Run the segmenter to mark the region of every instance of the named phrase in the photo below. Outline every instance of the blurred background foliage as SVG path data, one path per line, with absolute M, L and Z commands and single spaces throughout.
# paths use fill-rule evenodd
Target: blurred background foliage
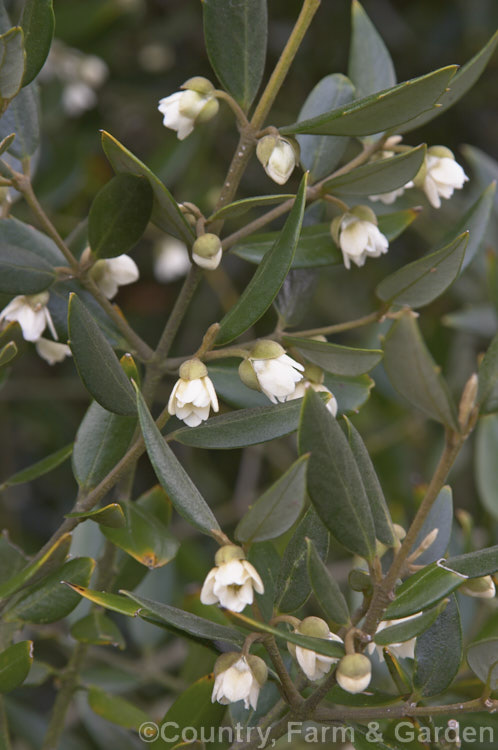
M 57 51 L 63 57 L 69 47 L 102 59 L 106 65 L 92 105 L 80 113 L 64 104 L 64 87 L 57 58 L 41 81 L 42 141 L 34 188 L 62 235 L 68 236 L 86 215 L 95 193 L 113 174 L 100 145 L 99 128 L 108 131 L 146 163 L 163 179 L 178 201 L 189 200 L 208 212 L 214 205 L 238 137 L 231 113 L 223 104 L 219 116 L 180 143 L 164 126 L 156 104 L 194 74 L 214 78 L 204 51 L 201 2 L 191 0 L 55 0 Z M 449 112 L 409 136 L 408 143 L 444 144 L 452 149 L 472 180 L 438 211 L 431 209 L 421 194 L 408 191 L 396 207 L 423 204 L 424 210 L 407 232 L 392 244 L 388 255 L 347 272 L 342 266 L 305 272 L 310 276 L 302 328 L 339 322 L 370 312 L 376 304 L 373 291 L 379 280 L 400 266 L 421 256 L 440 240 L 492 178 L 493 165 L 464 143 L 497 157 L 496 56 L 474 89 Z M 52 369 L 29 348 L 2 383 L 0 391 L 0 480 L 73 440 L 89 401 L 70 359 Z M 385 39 L 401 81 L 450 63 L 464 63 L 485 44 L 498 23 L 498 5 L 495 0 L 365 0 L 364 8 Z M 380 366 L 371 374 L 376 384 L 367 403 L 353 420 L 365 439 L 386 492 L 395 521 L 407 525 L 437 460 L 442 442 L 441 427 L 416 414 L 395 396 Z M 422 311 L 420 323 L 430 349 L 457 393 L 476 366 L 476 359 L 497 329 L 498 288 L 488 281 L 496 259 L 496 217 L 490 224 L 485 247 L 479 258 L 451 290 Z M 208 452 L 178 446 L 179 456 L 213 508 L 227 534 L 247 507 L 295 458 L 294 436 L 267 445 L 226 452 Z M 164 687 L 176 688 L 207 672 L 213 659 L 200 645 L 188 651 L 145 622 L 126 621 L 128 645 L 141 655 L 134 669 L 120 673 L 120 656 L 105 648 L 83 676 L 118 691 L 150 682 L 142 693 L 142 701 L 164 700 Z M 270 118 L 273 125 L 293 122 L 311 88 L 326 74 L 347 71 L 350 6 L 349 0 L 324 0 Z M 0 498 L 0 524 L 29 555 L 40 547 L 73 504 L 76 488 L 69 461 L 50 474 L 29 484 L 7 489 Z M 156 342 L 182 282 L 160 284 L 153 276 L 153 249 L 161 235 L 152 225 L 133 254 L 141 269 L 141 281 L 120 291 L 117 301 L 131 322 L 150 344 Z M 215 321 L 253 272 L 253 267 L 231 255 L 222 272 L 211 274 L 212 284 L 204 283 L 183 325 L 173 351 L 179 355 L 195 350 L 208 323 Z M 209 568 L 214 545 L 192 544 L 187 527 L 177 524 L 184 541 L 175 563 L 147 574 L 141 585 L 142 592 L 167 602 L 178 602 L 182 592 L 194 593 Z M 482 508 L 475 488 L 471 439 L 460 457 L 451 478 L 456 508 L 470 512 L 476 521 L 475 543 L 485 547 L 498 541 L 497 522 Z M 301 6 L 299 0 L 269 0 L 270 25 L 267 73 L 271 72 Z M 258 162 L 252 159 L 238 197 L 276 192 Z M 102 540 L 98 526 L 87 522 L 77 530 L 73 554 L 98 555 Z M 118 742 L 119 728 L 113 728 L 107 745 L 94 715 L 86 723 L 86 747 L 108 747 Z M 377 346 L 381 326 L 335 337 L 337 343 Z M 156 481 L 146 458 L 140 461 L 134 498 Z M 47 662 L 62 659 L 52 640 L 54 626 L 47 626 L 41 651 Z M 41 710 L 50 703 L 50 691 L 20 691 Z M 351 563 L 335 548 L 337 578 L 345 580 Z M 128 582 L 142 578 L 145 568 L 127 559 Z M 257 325 L 256 334 L 269 332 L 276 316 L 272 311 Z M 174 668 L 182 663 L 178 676 L 169 684 L 162 667 Z M 457 553 L 470 544 L 461 529 L 456 532 Z M 11 213 L 30 221 L 26 208 L 18 201 Z M 467 598 L 463 615 L 470 622 L 476 604 Z M 161 408 L 168 397 L 170 383 L 165 382 L 160 393 Z M 285 189 L 297 189 L 298 170 Z M 81 603 L 70 619 L 81 617 L 86 605 Z M 63 652 L 72 642 L 63 632 Z M 162 650 L 151 652 L 162 641 Z

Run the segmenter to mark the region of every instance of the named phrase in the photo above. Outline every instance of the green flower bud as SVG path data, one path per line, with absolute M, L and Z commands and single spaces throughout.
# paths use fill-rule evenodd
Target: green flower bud
M 266 664 L 263 659 L 255 655 L 249 654 L 246 656 L 246 660 L 251 670 L 259 685 L 262 686 L 266 683 L 268 676 L 268 669 Z
M 219 237 L 212 233 L 206 233 L 196 239 L 192 247 L 192 258 L 196 264 L 209 270 L 214 270 L 220 263 L 222 256 L 222 245 Z
M 247 358 L 240 363 L 238 370 L 241 381 L 248 387 L 254 390 L 261 391 L 257 376 L 251 363 Z
M 494 598 L 496 592 L 496 588 L 493 579 L 490 575 L 469 579 L 462 584 L 458 589 L 460 593 L 477 598 Z
M 455 159 L 453 152 L 448 148 L 444 146 L 440 145 L 435 145 L 437 146 L 432 146 L 427 149 L 427 155 L 431 156 L 435 156 L 439 158 L 449 158 L 453 160 Z
M 377 226 L 378 222 L 377 217 L 374 211 L 370 207 L 363 205 L 357 205 L 350 209 L 349 213 L 350 213 L 362 220 L 372 223 Z
M 274 359 L 285 354 L 285 349 L 276 342 L 269 340 L 261 340 L 254 346 L 250 353 L 250 358 L 257 360 Z
M 336 670 L 336 676 L 338 684 L 346 691 L 353 694 L 359 693 L 366 689 L 370 683 L 371 677 L 371 663 L 367 656 L 360 654 L 349 654 L 342 658 Z
M 180 88 L 183 89 L 191 90 L 203 95 L 207 95 L 211 94 L 215 89 L 214 85 L 206 78 L 201 76 L 196 76 L 188 79 Z
M 235 545 L 225 545 L 216 552 L 215 559 L 215 563 L 218 567 L 223 564 L 231 561 L 232 560 L 245 560 L 246 556 L 243 549 L 239 546 Z
M 191 359 L 186 361 L 180 366 L 179 373 L 180 378 L 184 380 L 193 380 L 205 377 L 209 374 L 206 367 L 199 359 Z

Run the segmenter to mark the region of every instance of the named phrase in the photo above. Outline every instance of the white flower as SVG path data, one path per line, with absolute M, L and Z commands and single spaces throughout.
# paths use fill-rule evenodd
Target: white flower
M 98 260 L 92 267 L 90 271 L 90 276 L 105 296 L 110 300 L 117 294 L 119 286 L 130 284 L 138 280 L 139 276 L 139 270 L 134 260 L 126 254 L 111 258 Z
M 310 681 L 317 681 L 330 671 L 332 665 L 338 662 L 340 658 L 330 657 L 314 652 L 315 651 L 288 643 L 288 648 L 290 652 L 296 659 L 302 670 Z M 342 643 L 342 639 L 330 631 L 327 624 L 323 619 L 316 617 L 306 617 L 298 626 L 295 630 L 296 633 Z
M 171 236 L 167 236 L 157 243 L 155 250 L 153 271 L 157 281 L 166 283 L 174 281 L 186 275 L 191 266 L 191 264 L 186 245 L 179 240 Z
M 185 139 L 193 130 L 196 123 L 208 121 L 217 113 L 219 105 L 217 99 L 213 96 L 214 87 L 206 78 L 196 77 L 189 80 L 182 86 L 182 90 L 160 100 L 158 108 L 163 115 L 163 125 L 176 131 L 179 140 Z
M 67 356 L 71 356 L 71 351 L 68 345 L 58 342 L 43 338 L 40 338 L 35 344 L 36 349 L 39 356 L 46 360 L 51 365 L 63 361 Z
M 11 321 L 17 321 L 21 327 L 24 339 L 28 341 L 34 342 L 38 340 L 47 326 L 55 339 L 57 339 L 57 334 L 49 311 L 47 307 L 49 299 L 49 293 L 45 291 L 35 295 L 18 295 L 4 308 L 0 314 L 0 323 L 4 320 Z
M 455 189 L 461 189 L 468 178 L 463 169 L 456 161 L 452 152 L 444 146 L 436 146 L 428 149 L 424 163 L 419 173 L 414 179 L 415 185 L 422 188 L 432 206 L 438 209 L 441 205 L 441 198 L 450 199 Z
M 375 195 L 368 196 L 371 201 L 380 201 L 386 205 L 390 205 L 394 203 L 397 198 L 404 194 L 405 190 L 414 186 L 413 181 L 409 181 L 407 184 L 402 187 L 386 193 Z
M 416 642 L 416 637 L 403 642 L 390 643 L 387 647 L 389 651 L 396 659 L 405 658 L 414 658 Z M 384 620 L 380 622 L 377 628 L 377 633 L 389 627 L 418 618 L 422 613 L 417 613 L 413 615 L 395 620 Z M 367 650 L 371 655 L 375 650 L 381 663 L 384 661 L 383 646 L 372 643 L 368 645 Z
M 283 402 L 294 393 L 296 385 L 303 377 L 304 367 L 286 354 L 284 349 L 275 341 L 264 340 L 257 343 L 247 359 L 243 361 L 239 367 L 239 374 L 242 380 L 248 387 L 261 391 L 269 398 L 272 403 Z
M 205 233 L 196 239 L 192 247 L 192 260 L 199 266 L 208 270 L 213 270 L 217 268 L 221 261 L 223 252 L 221 242 L 219 237 L 212 233 Z
M 216 413 L 219 408 L 216 393 L 206 367 L 200 360 L 192 359 L 183 363 L 179 371 L 180 377 L 177 381 L 171 393 L 168 404 L 168 411 L 170 415 L 175 415 L 189 426 L 195 427 L 208 418 L 211 406 Z
M 219 603 L 223 607 L 239 613 L 248 605 L 252 604 L 254 596 L 254 590 L 261 595 L 264 591 L 263 583 L 258 573 L 252 564 L 246 560 L 242 548 L 235 545 L 227 545 L 219 549 L 215 558 L 216 565 L 208 574 L 201 589 L 200 599 L 203 604 L 212 604 Z
M 371 664 L 369 658 L 362 654 L 356 653 L 344 656 L 341 660 L 336 670 L 336 676 L 339 686 L 344 690 L 350 693 L 355 694 L 362 692 L 367 688 L 370 683 L 371 677 Z
M 290 141 L 279 136 L 267 135 L 262 138 L 258 141 L 256 151 L 257 157 L 263 166 L 268 176 L 274 181 L 280 185 L 286 183 L 293 171 L 296 165 L 296 151 Z
M 377 226 L 377 219 L 374 212 L 366 206 L 357 206 L 332 221 L 331 228 L 331 235 L 342 251 L 345 267 L 349 269 L 352 261 L 358 266 L 363 266 L 368 257 L 378 257 L 388 250 L 388 240 L 380 231 Z
M 216 661 L 214 669 L 215 681 L 211 698 L 212 702 L 217 701 L 224 705 L 244 700 L 244 705 L 247 710 L 251 707 L 256 710 L 260 690 L 266 681 L 268 671 L 265 663 L 261 658 L 251 655 L 244 656 L 238 653 L 230 652 L 221 655 Z
M 496 594 L 496 587 L 491 575 L 469 579 L 458 588 L 459 592 L 468 596 L 479 598 L 494 598 Z
M 328 393 L 330 397 L 326 404 L 327 408 L 334 418 L 337 416 L 338 404 L 336 399 L 332 393 L 323 383 L 324 376 L 322 369 L 314 365 L 306 365 L 304 372 L 304 378 L 296 384 L 294 392 L 288 396 L 288 400 L 292 400 L 304 397 L 307 389 L 310 388 L 316 392 Z

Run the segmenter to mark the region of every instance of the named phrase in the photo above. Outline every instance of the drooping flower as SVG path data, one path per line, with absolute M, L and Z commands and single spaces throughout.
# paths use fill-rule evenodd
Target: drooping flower
M 450 199 L 455 189 L 461 189 L 468 178 L 463 169 L 456 161 L 453 152 L 444 146 L 435 146 L 428 149 L 423 165 L 414 179 L 415 186 L 422 188 L 433 208 L 441 208 L 441 198 Z
M 416 636 L 406 641 L 390 643 L 387 647 L 389 651 L 396 658 L 414 658 L 416 642 Z M 413 620 L 419 617 L 423 613 L 419 613 L 395 620 L 384 620 L 380 622 L 377 628 L 377 633 L 384 630 L 389 627 Z M 367 651 L 371 654 L 376 652 L 380 661 L 384 662 L 383 646 L 372 643 L 368 644 Z
M 214 667 L 215 681 L 211 700 L 225 705 L 243 700 L 246 710 L 250 707 L 256 710 L 260 690 L 267 680 L 268 670 L 264 661 L 259 657 L 249 654 L 244 656 L 235 652 L 228 652 L 221 655 L 217 660 Z
M 289 396 L 294 393 L 296 385 L 303 377 L 304 366 L 287 355 L 282 347 L 274 341 L 264 340 L 257 343 L 251 352 L 248 358 L 244 360 L 239 367 L 239 374 L 242 380 L 248 387 L 261 391 L 269 398 L 272 403 L 285 402 Z
M 330 397 L 326 404 L 327 408 L 334 418 L 337 415 L 338 405 L 336 398 L 328 388 L 323 384 L 324 376 L 323 370 L 315 365 L 306 365 L 303 379 L 296 384 L 294 392 L 288 396 L 287 400 L 292 400 L 304 397 L 307 389 L 310 388 L 316 392 L 328 393 Z
M 216 393 L 212 382 L 208 375 L 207 367 L 198 358 L 185 361 L 181 366 L 179 372 L 179 377 L 171 393 L 168 404 L 168 411 L 170 415 L 175 415 L 189 426 L 197 426 L 203 421 L 208 419 L 211 406 L 216 413 L 219 408 Z
M 35 345 L 37 353 L 51 365 L 58 363 L 64 360 L 67 356 L 71 356 L 71 351 L 69 345 L 43 338 L 39 338 L 36 342 Z
M 166 236 L 157 243 L 154 249 L 154 259 L 153 268 L 154 274 L 157 280 L 164 283 L 174 281 L 186 275 L 191 266 L 191 264 L 186 245 L 181 241 L 171 236 Z
M 198 237 L 195 241 L 192 247 L 192 259 L 197 265 L 208 270 L 213 270 L 217 268 L 221 260 L 223 252 L 221 242 L 219 237 L 212 233 L 207 233 Z
M 267 135 L 258 140 L 256 150 L 256 154 L 258 159 L 264 168 L 268 176 L 279 185 L 285 184 L 291 175 L 295 167 L 298 157 L 297 144 L 279 136 L 273 135 Z
M 248 605 L 252 604 L 255 591 L 260 594 L 264 593 L 264 585 L 257 571 L 251 563 L 246 560 L 244 552 L 241 547 L 234 545 L 225 545 L 218 550 L 215 557 L 215 566 L 208 574 L 201 589 L 200 599 L 203 604 L 213 604 L 218 603 L 223 607 L 239 613 Z
M 4 308 L 0 314 L 0 323 L 4 320 L 11 321 L 17 321 L 21 327 L 24 339 L 31 342 L 36 342 L 41 336 L 47 326 L 55 339 L 57 339 L 57 334 L 48 308 L 49 292 L 45 291 L 38 294 L 32 295 L 18 295 Z
M 374 212 L 367 206 L 356 206 L 341 216 L 335 218 L 331 224 L 331 235 L 342 251 L 345 267 L 349 269 L 352 261 L 358 266 L 363 266 L 368 257 L 377 257 L 388 251 L 388 240 L 379 230 L 377 224 L 377 218 Z
M 367 688 L 370 683 L 371 677 L 371 663 L 367 656 L 363 654 L 356 653 L 344 656 L 339 663 L 335 673 L 338 683 L 342 689 L 350 693 L 354 694 L 362 692 Z
M 491 575 L 488 575 L 477 578 L 470 578 L 463 583 L 458 589 L 459 592 L 468 596 L 479 598 L 494 598 L 496 594 L 496 587 Z
M 329 657 L 315 652 L 315 651 L 298 646 L 289 642 L 288 649 L 310 681 L 317 681 L 330 671 L 332 665 L 338 662 L 340 658 Z M 329 627 L 323 619 L 316 617 L 307 617 L 294 629 L 296 633 L 342 643 L 342 639 L 330 631 Z
M 163 116 L 163 125 L 176 131 L 179 140 L 185 139 L 193 130 L 195 125 L 209 120 L 217 114 L 219 106 L 218 101 L 214 95 L 214 87 L 208 79 L 201 77 L 195 77 L 186 81 L 181 88 L 182 90 L 160 100 L 158 108 Z
M 119 286 L 130 284 L 138 280 L 139 276 L 139 270 L 134 260 L 125 254 L 112 258 L 100 259 L 94 264 L 90 270 L 90 276 L 105 296 L 110 300 L 117 294 Z

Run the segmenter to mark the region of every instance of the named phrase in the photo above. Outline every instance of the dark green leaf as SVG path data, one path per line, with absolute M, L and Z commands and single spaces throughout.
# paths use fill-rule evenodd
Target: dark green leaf
M 281 562 L 280 557 L 272 542 L 260 542 L 259 543 L 251 544 L 248 555 L 248 559 L 254 566 L 260 575 L 264 586 L 264 593 L 258 594 L 257 601 L 258 607 L 264 620 L 267 621 L 271 620 L 273 614 L 277 579 Z
M 161 485 L 168 494 L 176 510 L 194 526 L 204 533 L 211 535 L 213 531 L 219 530 L 219 525 L 211 510 L 174 454 L 166 443 L 155 423 L 141 395 L 137 390 L 137 402 L 140 424 L 148 455 L 157 477 Z
M 19 642 L 9 647 L 0 653 L 0 693 L 8 693 L 23 683 L 27 676 L 33 662 L 33 642 L 28 640 Z
M 348 144 L 348 139 L 340 136 L 327 136 L 297 135 L 300 148 L 300 160 L 304 169 L 310 171 L 310 181 L 314 182 L 321 179 L 330 174 L 341 158 Z M 354 86 L 348 78 L 341 74 L 332 74 L 322 79 L 313 89 L 308 96 L 299 114 L 298 120 L 307 120 L 337 107 L 347 104 L 352 101 L 355 91 Z
M 475 476 L 479 497 L 483 505 L 493 518 L 498 519 L 498 463 L 497 459 L 498 451 L 498 414 L 481 417 L 478 424 L 475 453 Z
M 0 120 L 0 139 L 15 132 L 15 139 L 8 148 L 8 153 L 17 159 L 21 160 L 34 154 L 39 144 L 39 97 L 35 82 L 19 91 Z
M 415 665 L 414 684 L 422 696 L 427 697 L 441 693 L 451 684 L 459 669 L 462 657 L 462 633 L 458 608 L 454 595 L 449 603 L 432 626 L 417 638 L 415 653 Z
M 437 537 L 432 543 L 414 562 L 418 565 L 427 565 L 444 557 L 447 551 L 452 533 L 453 511 L 452 491 L 449 486 L 445 486 L 439 493 L 421 529 L 413 546 L 414 552 L 419 546 L 434 529 L 438 530 Z
M 15 218 L 11 217 L 2 220 L 0 223 L 0 240 L 3 245 L 12 247 L 12 252 L 23 250 L 36 255 L 40 260 L 50 267 L 61 265 L 65 263 L 64 257 L 53 241 L 49 237 L 32 226 Z
M 192 736 L 193 731 L 202 732 L 204 737 L 209 737 L 221 723 L 226 712 L 225 706 L 211 700 L 214 683 L 214 675 L 210 674 L 202 677 L 187 688 L 174 702 L 170 707 L 161 722 L 161 725 L 173 730 L 164 732 L 164 737 L 180 735 L 185 727 L 189 728 L 188 737 Z M 153 743 L 157 749 L 164 748 L 172 748 L 179 740 L 168 741 L 164 739 L 158 739 Z M 184 748 L 187 750 L 191 747 L 190 743 Z
M 479 679 L 482 682 L 488 686 L 492 690 L 498 689 L 498 638 L 490 638 L 470 645 L 467 652 L 467 661 L 469 666 Z
M 224 0 L 203 0 L 204 32 L 206 47 L 210 62 L 223 87 L 237 100 L 244 110 L 248 110 L 259 88 L 265 67 L 267 39 L 267 0 L 246 0 L 241 3 L 228 3 Z
M 164 185 L 150 169 L 107 132 L 102 131 L 102 146 L 114 170 L 119 173 L 123 172 L 147 178 L 153 191 L 154 199 L 151 221 L 164 231 L 184 241 L 187 245 L 191 245 L 195 237 L 192 229 L 187 222 L 174 198 Z
M 497 545 L 472 552 L 449 558 L 446 562 L 446 566 L 458 572 L 462 575 L 472 578 L 495 574 L 498 570 L 498 545 Z
M 295 348 L 309 361 L 327 371 L 337 375 L 354 376 L 363 374 L 374 368 L 382 358 L 382 350 L 358 349 L 325 342 L 285 335 L 282 342 L 287 346 Z
M 21 20 L 21 24 L 24 34 L 24 43 L 26 55 L 26 63 L 22 85 L 26 86 L 38 75 L 48 55 L 52 41 L 55 25 L 55 21 L 53 9 L 53 0 L 26 0 Z
M 314 391 L 308 389 L 304 400 L 299 435 L 299 448 L 301 453 L 311 453 L 308 465 L 308 490 L 312 501 L 320 518 L 337 540 L 352 552 L 371 560 L 375 554 L 375 529 L 369 503 L 357 465 L 347 439 L 338 424 Z
M 457 66 L 447 66 L 420 77 L 401 83 L 394 87 L 358 100 L 313 118 L 279 129 L 282 134 L 308 133 L 313 134 L 363 136 L 391 129 L 398 131 L 401 124 L 412 120 L 423 112 L 432 109 L 443 93 L 456 70 Z
M 496 334 L 491 342 L 485 355 L 480 364 L 478 377 L 479 381 L 478 392 L 478 402 L 480 406 L 480 411 L 485 414 L 493 413 L 498 411 L 498 334 Z
M 346 626 L 350 625 L 350 618 L 348 606 L 337 583 L 328 570 L 317 551 L 313 541 L 306 539 L 308 550 L 308 557 L 307 561 L 309 578 L 314 594 L 328 621 L 338 626 Z
M 358 0 L 352 0 L 352 31 L 348 67 L 348 75 L 355 85 L 358 97 L 364 97 L 382 90 L 392 88 L 396 83 L 396 75 L 391 57 L 381 37 Z
M 67 581 L 63 581 L 66 585 L 80 596 L 85 598 L 97 605 L 118 613 L 133 617 L 137 615 L 140 610 L 139 606 L 123 595 L 107 593 L 90 589 Z
M 440 373 L 440 369 L 435 363 L 423 340 L 413 312 L 407 311 L 393 324 L 384 341 L 384 367 L 391 383 L 396 390 L 413 405 L 430 417 L 456 430 L 458 426 L 455 407 L 446 383 Z
M 125 641 L 118 627 L 111 619 L 101 612 L 93 611 L 93 612 L 74 623 L 71 627 L 71 636 L 80 642 L 95 645 L 111 645 L 124 649 L 125 645 Z
M 129 554 L 142 564 L 152 569 L 165 565 L 175 557 L 180 543 L 173 537 L 166 526 L 154 515 L 136 502 L 123 504 L 126 517 L 126 527 L 118 528 L 102 527 L 102 533 L 114 544 Z
M 325 372 L 324 385 L 331 391 L 338 401 L 338 413 L 348 413 L 352 412 L 357 413 L 359 409 L 369 398 L 374 382 L 369 375 L 361 375 L 354 377 L 348 377 L 336 376 Z
M 451 239 L 453 239 L 462 232 L 469 231 L 469 239 L 462 265 L 462 272 L 469 265 L 476 255 L 483 241 L 496 194 L 496 184 L 494 181 L 486 188 L 478 199 L 470 208 L 456 226 L 452 230 Z
M 278 537 L 290 528 L 298 518 L 303 508 L 306 495 L 306 465 L 308 456 L 301 456 L 250 508 L 238 524 L 235 531 L 235 538 L 243 542 L 253 542 L 262 541 Z
M 16 344 L 14 341 L 10 341 L 1 348 L 0 353 L 0 368 L 4 367 L 16 357 L 18 353 L 18 349 Z
M 86 413 L 78 429 L 73 450 L 73 470 L 76 480 L 81 487 L 88 489 L 95 488 L 123 456 L 129 446 L 136 427 L 136 418 L 119 416 L 104 409 L 97 402 L 93 402 Z
M 25 65 L 23 30 L 18 26 L 12 28 L 8 31 L 0 36 L 0 98 L 5 103 L 14 98 L 20 89 L 23 78 Z
M 69 302 L 68 325 L 70 338 L 69 342 L 78 372 L 83 383 L 92 396 L 105 408 L 115 413 L 127 416 L 131 416 L 136 414 L 135 400 L 132 386 L 120 365 L 118 359 L 109 343 L 93 318 L 76 294 L 72 293 Z
M 71 543 L 71 534 L 68 533 L 63 535 L 37 560 L 23 567 L 19 572 L 12 576 L 0 585 L 0 599 L 6 598 L 14 593 L 30 580 L 39 574 L 41 571 L 46 572 L 60 566 L 65 559 L 69 551 Z
M 327 181 L 324 186 L 325 191 L 337 192 L 343 195 L 361 196 L 389 192 L 402 187 L 416 175 L 424 161 L 426 149 L 425 144 L 391 158 L 387 158 L 374 160 L 343 175 Z
M 306 199 L 307 174 L 303 178 L 293 206 L 290 212 L 285 224 L 272 248 L 258 267 L 254 275 L 235 304 L 220 322 L 220 328 L 216 341 L 217 345 L 224 345 L 240 335 L 258 320 L 267 310 L 280 289 L 290 268 L 300 234 Z
M 135 245 L 142 236 L 149 221 L 151 214 L 153 202 L 153 191 L 147 178 L 127 173 L 122 173 L 114 176 L 97 194 L 90 208 L 88 223 L 88 236 L 90 245 L 95 256 L 104 258 L 113 257 L 126 253 Z
M 97 687 L 90 687 L 88 694 L 88 698 L 89 704 L 94 712 L 108 721 L 128 729 L 138 730 L 142 724 L 149 721 L 149 716 L 134 704 L 120 697 L 109 694 Z
M 28 250 L 3 244 L 0 248 L 0 292 L 8 294 L 20 294 L 31 295 L 46 290 L 55 280 L 55 273 L 52 267 L 38 256 Z
M 0 491 L 8 487 L 25 483 L 33 480 L 48 473 L 56 468 L 70 457 L 73 449 L 73 444 L 69 444 L 51 454 L 43 459 L 28 467 L 16 473 L 0 484 Z
M 294 194 L 289 193 L 287 194 L 279 194 L 260 196 L 238 200 L 224 206 L 209 216 L 209 222 L 224 220 L 235 218 L 243 215 L 255 207 L 264 207 L 278 203 L 282 203 L 287 200 L 295 198 Z
M 465 254 L 470 233 L 465 232 L 443 248 L 419 259 L 403 267 L 386 278 L 377 286 L 376 293 L 379 298 L 391 304 L 404 305 L 412 307 L 420 307 L 428 304 L 438 297 L 449 288 L 459 275 Z
M 90 520 L 95 522 L 103 526 L 115 529 L 124 527 L 126 524 L 126 519 L 121 506 L 117 503 L 112 503 L 110 504 L 98 509 L 86 512 L 75 512 L 66 514 L 65 518 L 75 518 L 81 521 Z
M 386 646 L 396 643 L 402 643 L 408 641 L 426 631 L 435 621 L 446 607 L 449 600 L 444 600 L 439 604 L 416 616 L 378 631 L 375 635 L 374 641 L 377 645 Z

